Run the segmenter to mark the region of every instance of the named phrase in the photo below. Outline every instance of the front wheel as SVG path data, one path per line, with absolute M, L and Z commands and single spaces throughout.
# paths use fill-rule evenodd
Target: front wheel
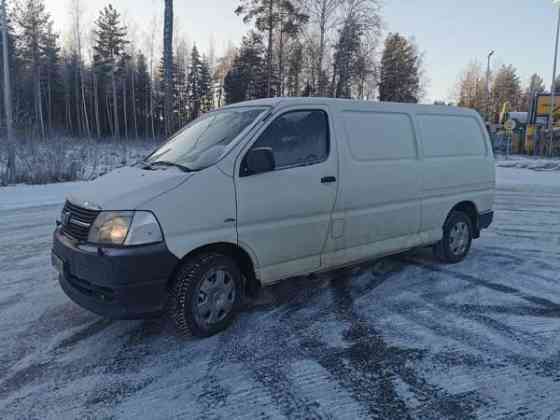
M 433 246 L 434 254 L 440 261 L 448 263 L 456 263 L 462 261 L 466 256 L 470 249 L 472 241 L 472 223 L 468 215 L 462 212 L 454 211 L 449 216 L 443 228 L 443 237 L 438 243 Z
M 192 257 L 184 263 L 175 276 L 170 305 L 170 315 L 178 331 L 185 335 L 193 335 L 201 337 L 207 337 L 225 329 L 231 324 L 238 309 L 241 296 L 241 274 L 234 260 L 225 255 L 209 253 Z

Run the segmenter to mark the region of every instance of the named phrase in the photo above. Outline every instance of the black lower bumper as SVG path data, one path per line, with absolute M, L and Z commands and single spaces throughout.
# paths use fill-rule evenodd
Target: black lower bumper
M 168 296 L 167 285 L 178 260 L 163 243 L 150 245 L 122 248 L 84 248 L 63 234 L 57 229 L 54 234 L 53 247 L 52 251 L 61 269 L 59 281 L 63 290 L 74 302 L 87 309 L 102 316 L 114 319 L 131 319 L 144 318 L 162 312 Z
M 479 226 L 480 230 L 488 228 L 491 224 L 493 220 L 493 211 L 490 211 L 482 213 L 479 216 Z

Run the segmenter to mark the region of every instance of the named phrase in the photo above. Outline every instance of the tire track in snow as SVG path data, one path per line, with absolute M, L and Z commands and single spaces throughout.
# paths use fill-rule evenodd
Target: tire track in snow
M 456 278 L 487 288 L 500 293 L 514 295 L 529 302 L 550 308 L 556 310 L 560 310 L 560 304 L 545 298 L 528 294 L 510 286 L 506 286 L 499 283 L 489 281 L 476 276 L 455 271 L 416 260 L 407 260 L 407 262 L 422 268 L 426 270 Z
M 348 277 L 337 282 L 332 289 L 337 317 L 349 324 L 345 337 L 351 345 L 348 349 L 336 350 L 321 359 L 323 366 L 332 371 L 334 377 L 353 390 L 356 398 L 364 400 L 368 405 L 372 418 L 408 418 L 421 417 L 472 418 L 479 404 L 476 394 L 469 395 L 469 401 L 464 401 L 464 396 L 449 395 L 443 390 L 429 383 L 415 372 L 412 366 L 426 357 L 426 351 L 412 348 L 406 349 L 387 344 L 380 333 L 370 325 L 370 321 L 361 317 L 354 307 L 355 296 Z M 406 384 L 408 391 L 418 403 L 415 408 L 410 408 L 410 401 L 403 399 L 401 390 L 395 386 L 399 383 Z M 390 270 L 388 273 L 375 276 L 370 286 L 373 290 L 396 273 Z M 392 257 L 392 263 L 402 265 Z M 347 360 L 348 364 L 341 364 L 339 360 Z
M 522 354 L 513 350 L 506 346 L 498 347 L 489 342 L 487 337 L 462 328 L 456 325 L 451 327 L 443 323 L 433 321 L 439 318 L 426 316 L 420 312 L 413 312 L 409 306 L 399 303 L 399 311 L 413 323 L 433 331 L 440 336 L 450 338 L 466 344 L 489 355 L 507 365 L 513 365 L 544 378 L 550 378 L 556 381 L 560 381 L 560 353 L 549 357 L 541 357 Z M 560 310 L 560 305 L 547 299 L 527 294 L 512 287 L 497 284 L 478 277 L 426 264 L 417 260 L 412 260 L 409 262 L 427 270 L 434 271 L 453 278 L 458 278 L 489 289 L 498 292 L 517 296 L 531 303 L 538 305 L 543 309 L 555 314 Z M 446 305 L 439 305 L 438 309 L 443 314 L 447 314 Z M 538 337 L 533 337 L 535 350 L 539 350 L 543 347 L 537 345 Z M 516 334 L 514 330 L 508 327 L 506 333 Z M 496 332 L 504 334 L 499 328 L 493 328 Z M 496 327 L 495 322 L 492 327 Z M 463 314 L 454 314 L 464 316 Z

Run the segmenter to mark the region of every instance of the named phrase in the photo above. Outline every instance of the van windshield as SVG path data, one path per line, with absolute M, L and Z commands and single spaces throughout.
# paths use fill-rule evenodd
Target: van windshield
M 269 107 L 237 107 L 224 109 L 207 113 L 196 119 L 174 135 L 170 140 L 157 149 L 145 159 L 145 163 L 152 165 L 159 165 L 176 166 L 188 170 L 198 170 L 210 166 L 220 160 L 229 145 L 242 131 L 253 123 Z

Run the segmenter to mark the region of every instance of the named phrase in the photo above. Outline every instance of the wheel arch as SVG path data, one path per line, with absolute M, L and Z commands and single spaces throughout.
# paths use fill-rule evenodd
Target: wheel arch
M 216 242 L 198 247 L 192 250 L 180 259 L 169 280 L 168 287 L 170 291 L 175 277 L 181 266 L 189 259 L 197 255 L 204 253 L 217 253 L 231 257 L 237 262 L 245 281 L 245 292 L 252 296 L 261 286 L 261 284 L 257 277 L 256 266 L 254 259 L 249 252 L 237 244 L 229 242 Z
M 473 232 L 473 238 L 480 238 L 480 233 L 479 212 L 476 204 L 472 201 L 465 200 L 458 203 L 450 210 L 446 218 L 446 222 L 449 217 L 454 211 L 459 211 L 467 214 L 472 224 Z

